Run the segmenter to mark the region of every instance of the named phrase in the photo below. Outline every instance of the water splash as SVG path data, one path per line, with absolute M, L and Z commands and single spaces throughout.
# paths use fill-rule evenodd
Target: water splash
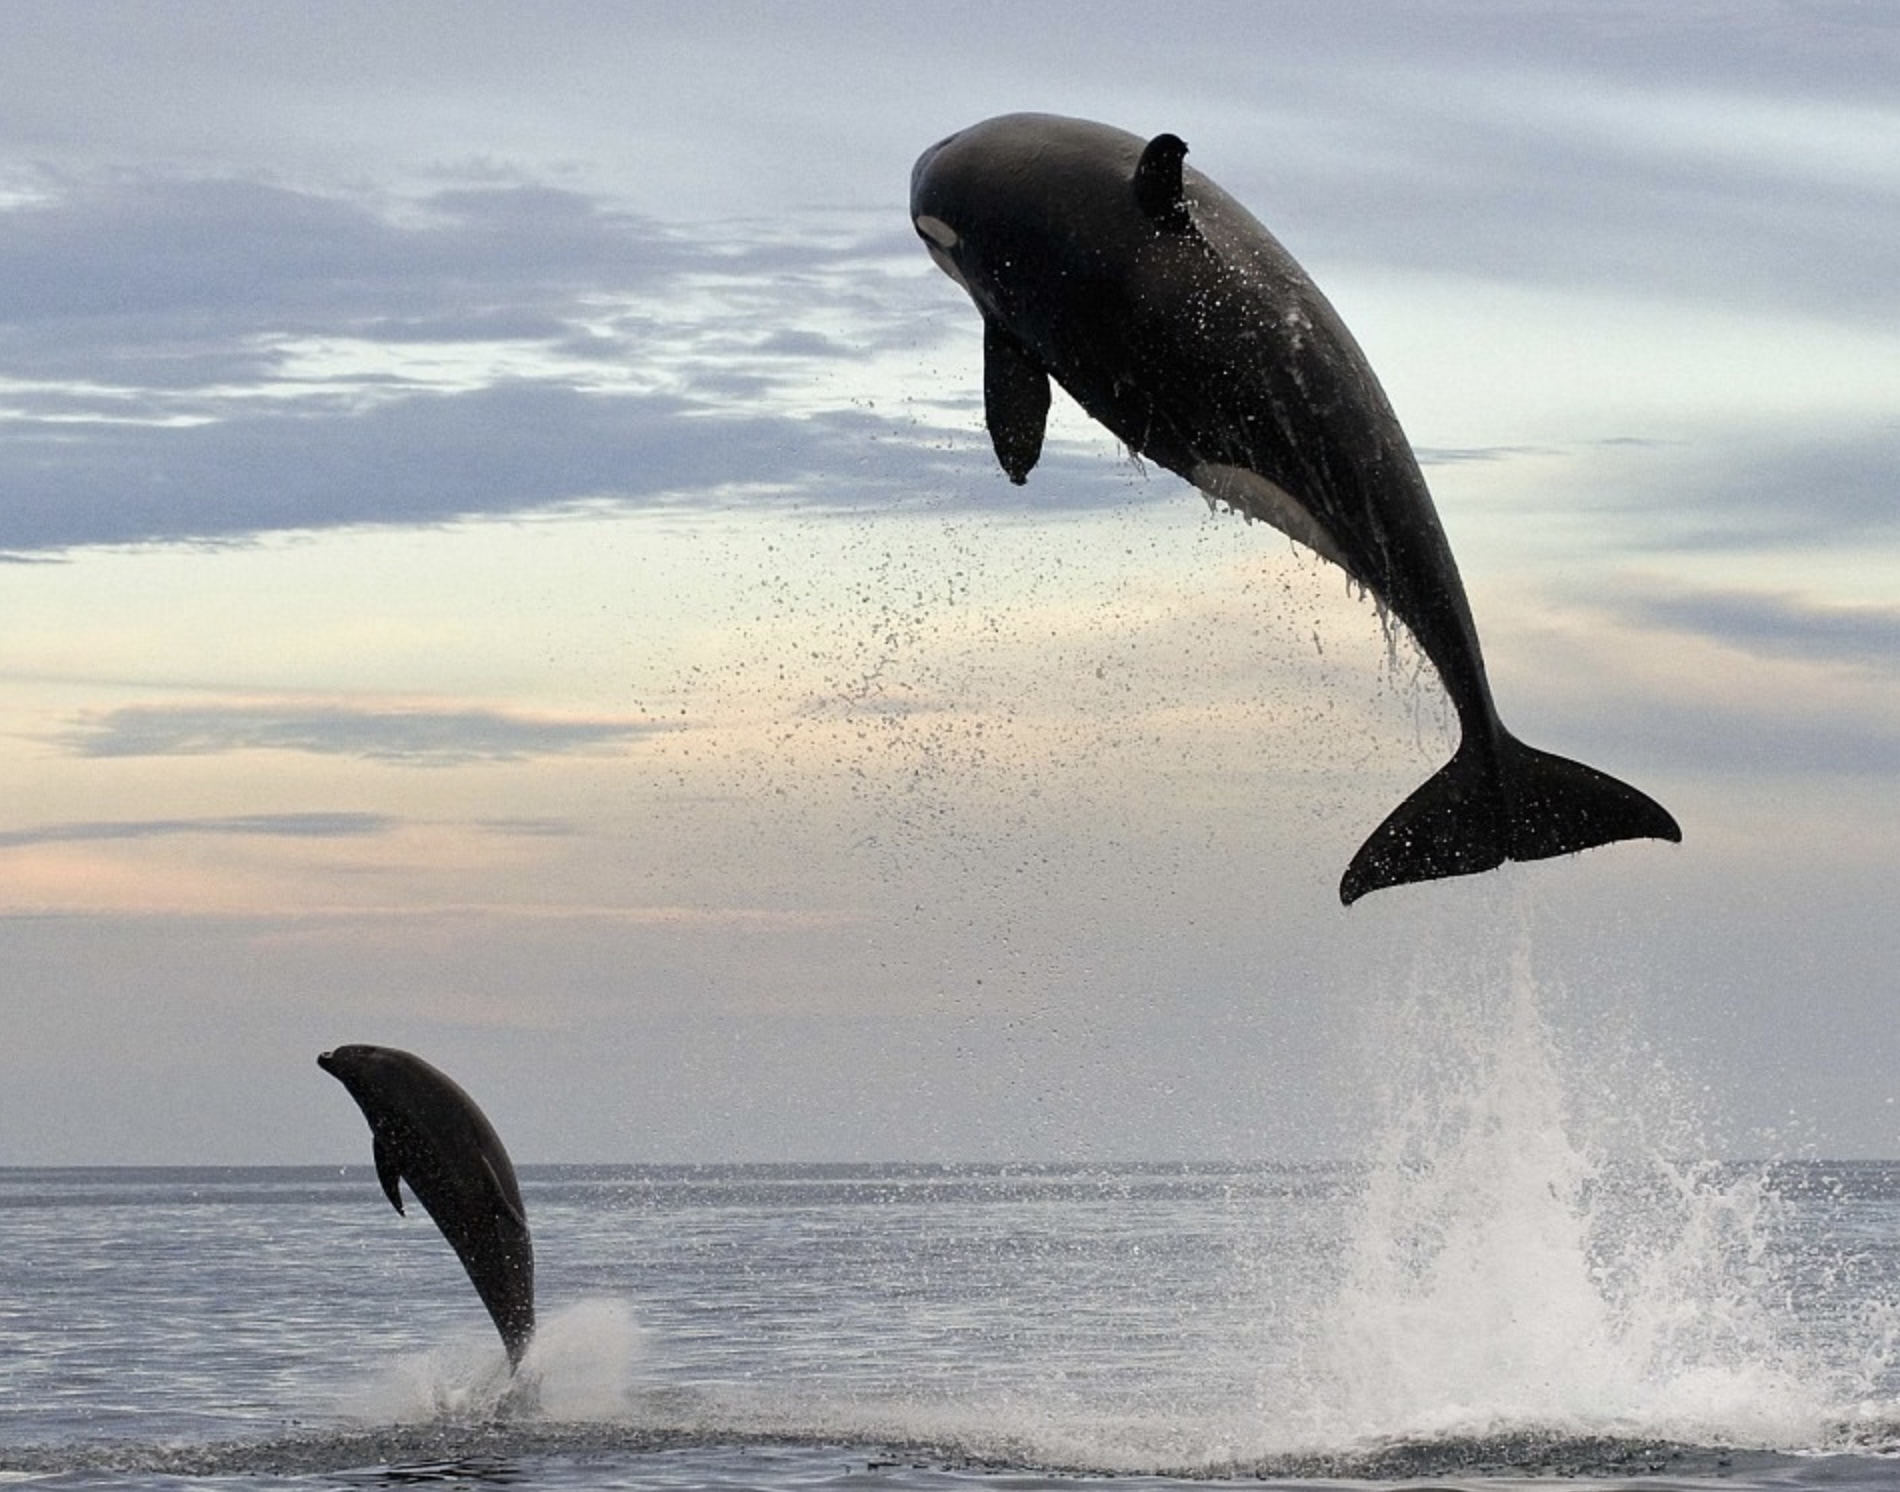
M 1536 977 L 1521 916 L 1516 948 L 1481 963 L 1462 982 L 1419 977 L 1383 1014 L 1366 1071 L 1376 1122 L 1360 1210 L 1347 1241 L 1336 1288 L 1312 1325 L 1295 1382 L 1273 1385 L 1263 1401 L 1296 1443 L 1337 1447 L 1411 1440 L 1519 1435 L 1652 1437 L 1704 1444 L 1815 1445 L 1849 1386 L 1803 1347 L 1777 1285 L 1778 1203 L 1763 1174 L 1698 1161 L 1667 1074 L 1564 1050 L 1545 1006 L 1559 995 Z
M 524 1361 L 523 1370 L 537 1388 L 539 1412 L 552 1419 L 582 1421 L 615 1419 L 628 1413 L 644 1380 L 642 1366 L 649 1358 L 649 1333 L 635 1321 L 629 1305 L 614 1298 L 584 1299 L 551 1314 L 540 1327 Z
M 347 1396 L 344 1408 L 351 1418 L 388 1423 L 439 1421 L 473 1422 L 538 1418 L 563 1421 L 610 1421 L 629 1415 L 643 1380 L 642 1365 L 648 1355 L 648 1337 L 625 1303 L 613 1298 L 583 1299 L 547 1315 L 540 1324 L 518 1372 L 512 1373 L 492 1333 L 470 1331 L 422 1352 L 402 1354 Z

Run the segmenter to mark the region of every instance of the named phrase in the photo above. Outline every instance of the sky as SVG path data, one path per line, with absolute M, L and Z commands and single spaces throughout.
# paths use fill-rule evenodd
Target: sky
M 1883 1 L 1499 3 L 865 4 L 10 4 L 0 71 L 0 774 L 0 1165 L 362 1162 L 362 1119 L 313 1058 L 348 1040 L 409 1047 L 475 1092 L 519 1161 L 1323 1159 L 1364 1148 L 1393 1010 L 1529 979 L 1572 1082 L 1689 1116 L 1671 1141 L 1723 1155 L 1900 1156 L 1900 248 L 1900 17 Z M 1172 133 L 1304 263 L 1364 346 L 1427 470 L 1513 730 L 1644 787 L 1682 822 L 1683 844 L 1640 843 L 1337 903 L 1337 879 L 1364 835 L 1449 753 L 1456 731 L 1430 671 L 1335 571 L 1132 457 L 1059 395 L 1044 461 L 1022 489 L 997 470 L 982 425 L 978 318 L 906 221 L 911 162 L 958 127 L 1023 108 Z

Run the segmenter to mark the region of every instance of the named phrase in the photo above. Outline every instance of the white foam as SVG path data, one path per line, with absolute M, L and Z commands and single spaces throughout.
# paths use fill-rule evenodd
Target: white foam
M 642 1365 L 650 1356 L 649 1332 L 635 1321 L 626 1303 L 609 1297 L 580 1300 L 549 1315 L 537 1330 L 521 1368 L 539 1389 L 539 1412 L 548 1418 L 571 1421 L 617 1420 L 629 1415 L 643 1377 Z
M 435 1420 L 470 1421 L 534 1416 L 565 1421 L 611 1421 L 628 1416 L 648 1353 L 648 1336 L 621 1300 L 583 1299 L 543 1316 L 518 1372 L 510 1373 L 505 1354 L 492 1333 L 471 1329 L 424 1351 L 400 1354 L 380 1367 L 369 1379 L 346 1393 L 341 1408 L 349 1417 L 381 1423 L 415 1423 Z

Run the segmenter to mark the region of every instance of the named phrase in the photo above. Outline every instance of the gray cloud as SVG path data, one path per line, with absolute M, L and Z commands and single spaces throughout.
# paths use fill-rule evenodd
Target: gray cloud
M 705 248 L 574 192 L 532 185 L 442 191 L 394 217 L 382 203 L 330 196 L 254 180 L 137 174 L 71 185 L 45 202 L 10 209 L 0 248 L 0 322 L 7 324 L 10 359 L 23 349 L 50 357 L 56 349 L 29 334 L 55 326 L 89 334 L 90 358 L 114 338 L 135 341 L 143 330 L 258 331 L 339 330 L 358 321 L 436 316 L 485 318 L 547 304 L 551 294 L 600 288 L 635 289 L 704 262 Z
M 463 394 L 423 393 L 367 407 L 266 407 L 203 424 L 166 428 L 130 424 L 91 429 L 82 440 L 53 427 L 16 435 L 0 458 L 0 480 L 10 477 L 13 498 L 0 518 L 0 547 L 18 551 L 151 541 L 240 538 L 271 531 L 376 523 L 426 523 L 484 514 L 515 513 L 601 497 L 635 501 L 754 481 L 790 483 L 815 472 L 837 470 L 843 488 L 875 422 L 848 412 L 808 421 L 719 414 L 676 396 L 593 394 L 551 382 L 516 380 Z
M 1900 538 L 1900 425 L 1885 423 L 1820 432 L 1800 427 L 1757 427 L 1720 443 L 1653 448 L 1637 466 L 1619 464 L 1605 484 L 1574 497 L 1579 511 L 1592 507 L 1618 515 L 1616 525 L 1602 528 L 1603 538 L 1634 550 L 1690 551 L 1775 549 L 1787 546 L 1856 548 Z
M 1863 668 L 1883 673 L 1900 673 L 1900 607 L 1819 605 L 1792 595 L 1743 591 L 1690 591 L 1636 594 L 1623 608 L 1643 623 L 1709 637 L 1760 656 L 1792 658 Z
M 1738 655 L 1721 664 L 1717 687 L 1682 695 L 1653 691 L 1614 697 L 1569 689 L 1539 689 L 1533 707 L 1514 712 L 1537 745 L 1553 744 L 1613 771 L 1631 765 L 1668 772 L 1772 774 L 1786 777 L 1884 775 L 1900 771 L 1900 726 L 1887 702 L 1900 675 L 1900 607 L 1830 604 L 1789 594 L 1731 589 L 1674 589 L 1650 582 L 1628 582 L 1609 590 L 1597 587 L 1583 604 L 1604 607 L 1633 633 L 1653 637 L 1658 648 L 1670 648 L 1668 634 L 1708 640 Z M 1787 697 L 1777 682 L 1788 677 L 1787 660 L 1818 666 L 1798 700 Z
M 1204 133 L 1201 164 L 1250 201 L 1303 258 L 1404 264 L 1482 278 L 1806 311 L 1860 324 L 1871 314 L 1890 323 L 1900 303 L 1889 246 L 1900 231 L 1900 180 L 1891 166 L 1900 138 L 1892 84 L 1900 58 L 1892 27 L 1870 7 L 1767 3 L 1716 19 L 1704 8 L 1639 5 L 1493 7 L 1450 0 L 1407 7 L 1404 15 L 1307 0 L 1277 9 L 1270 67 L 1289 102 L 1290 132 L 1281 140 Z M 1261 63 L 1258 39 L 1223 50 L 1197 38 L 1216 71 L 1201 87 L 1242 88 L 1240 73 Z
M 1556 448 L 1517 445 L 1482 447 L 1416 447 L 1414 452 L 1420 466 L 1449 465 L 1501 462 L 1525 456 L 1545 456 L 1556 454 Z
M 884 256 L 918 257 L 901 217 L 901 171 L 850 200 L 890 201 L 892 226 L 787 230 L 765 220 L 685 231 L 586 191 L 499 169 L 398 201 L 304 190 L 257 176 L 190 176 L 168 167 L 45 180 L 38 204 L 7 210 L 0 242 L 0 374 L 39 382 L 0 398 L 15 414 L 0 445 L 0 558 L 31 558 L 82 545 L 238 540 L 275 531 L 377 523 L 429 523 L 574 505 L 786 500 L 839 508 L 930 502 L 1032 513 L 1186 497 L 1170 476 L 1137 484 L 1053 447 L 1026 492 L 995 473 L 977 412 L 978 367 L 968 364 L 967 419 L 949 430 L 844 408 L 793 417 L 772 399 L 803 366 L 931 340 L 971 315 L 890 272 Z M 1349 7 L 1296 4 L 1268 56 L 1251 6 L 1204 6 L 1188 35 L 1149 35 L 1143 46 L 1199 53 L 1205 118 L 1142 118 L 1153 99 L 1130 97 L 1122 123 L 1187 130 L 1198 161 L 1251 203 L 1304 257 L 1447 269 L 1472 277 L 1648 291 L 1869 318 L 1894 302 L 1889 248 L 1900 196 L 1849 160 L 1749 145 L 1747 104 L 1827 128 L 1830 109 L 1861 108 L 1875 135 L 1893 113 L 1879 36 L 1848 13 L 1757 12 L 1749 33 L 1615 7 L 1514 19 L 1483 7 L 1431 2 L 1371 27 Z M 1665 452 L 1630 486 L 1580 494 L 1576 511 L 1613 513 L 1598 542 L 1649 554 L 1891 539 L 1900 433 L 1890 426 L 1829 436 L 1791 427 L 1727 446 Z M 505 343 L 579 366 L 470 389 L 413 386 L 394 374 L 287 378 L 289 342 L 330 338 L 387 345 Z M 1758 647 L 1872 656 L 1871 622 L 1801 616 L 1757 599 L 1649 601 L 1648 618 Z M 334 750 L 398 760 L 496 759 L 525 746 L 472 733 L 464 747 L 330 721 L 289 746 L 235 729 L 204 749 Z M 1114 72 L 1113 27 L 1079 41 L 1064 22 L 1003 7 L 984 24 L 1021 41 L 1021 59 L 1060 43 L 1081 68 Z M 917 43 L 910 24 L 862 13 L 861 44 L 898 51 Z M 93 730 L 89 754 L 147 750 L 131 720 Z M 1256 95 L 1262 74 L 1286 85 L 1284 114 L 1218 103 Z M 1529 452 L 1506 447 L 1421 451 L 1428 463 L 1497 461 Z M 736 166 L 727 137 L 693 156 L 711 182 Z M 1606 86 L 1644 97 L 1624 120 L 1605 108 Z M 693 292 L 720 278 L 736 288 L 710 310 Z M 636 392 L 604 375 L 628 369 L 657 372 Z M 1693 91 L 1678 71 L 1684 47 L 1699 60 Z M 1719 120 L 1726 100 L 1735 138 L 1693 126 Z
M 11 848 L 52 843 L 137 840 L 191 836 L 228 836 L 321 839 L 375 836 L 392 832 L 400 821 L 387 815 L 357 812 L 312 812 L 240 815 L 223 817 L 68 822 L 0 832 L 0 847 Z
M 76 755 L 94 758 L 203 755 L 249 750 L 281 750 L 357 757 L 407 765 L 455 765 L 478 761 L 514 761 L 611 749 L 670 726 L 617 719 L 544 718 L 486 710 L 373 710 L 353 707 L 207 704 L 128 706 L 86 721 L 69 736 L 68 745 Z
M 647 211 L 677 218 L 810 212 L 814 204 L 901 208 L 904 170 L 925 143 L 1002 107 L 1045 107 L 1182 133 L 1209 168 L 1305 256 L 1396 262 L 1564 284 L 1664 286 L 1699 297 L 1761 299 L 1857 316 L 1896 304 L 1890 257 L 1900 206 L 1890 166 L 1897 41 L 1879 4 L 1766 0 L 1742 9 L 1622 3 L 1511 6 L 1428 0 L 1404 6 L 1285 0 L 1264 25 L 1255 3 L 1203 0 L 1163 27 L 1138 0 L 1095 6 L 1097 24 L 1079 30 L 1067 9 L 969 0 L 953 28 L 929 12 L 855 3 L 812 4 L 784 12 L 710 2 L 681 10 L 563 5 L 560 26 L 526 28 L 506 6 L 406 7 L 398 18 L 359 4 L 307 18 L 178 8 L 41 6 L 0 68 L 12 135 L 24 158 L 61 161 L 88 145 L 122 161 L 199 159 L 209 134 L 235 159 L 349 179 L 365 150 L 408 171 L 449 161 L 480 163 L 500 183 L 526 150 L 598 179 L 616 173 Z M 540 208 L 570 251 L 601 225 Z M 480 220 L 491 223 L 535 206 L 529 196 L 483 203 Z M 710 73 L 702 64 L 707 35 L 743 36 Z M 74 119 L 69 83 L 77 75 L 95 82 L 83 123 Z M 851 78 L 849 108 L 838 105 L 839 77 Z M 640 58 L 632 74 L 603 59 Z
M 757 225 L 683 235 L 571 191 L 528 185 L 442 190 L 402 211 L 258 182 L 135 175 L 69 189 L 43 204 L 9 210 L 0 245 L 0 375 L 15 384 L 0 400 L 8 438 L 0 444 L 0 551 L 20 555 L 93 545 L 232 540 L 278 531 L 373 523 L 417 524 L 607 500 L 633 504 L 824 480 L 822 503 L 849 504 L 926 476 L 936 464 L 924 444 L 934 432 L 849 406 L 816 413 L 773 408 L 772 396 L 816 361 L 846 362 L 916 336 L 912 289 L 876 263 L 902 235 L 786 243 Z M 505 374 L 492 358 L 444 383 L 421 383 L 353 355 L 329 373 L 307 351 L 325 344 L 502 344 L 546 372 Z M 790 324 L 815 313 L 829 322 L 824 332 Z
M 1707 773 L 1738 772 L 1780 774 L 1794 780 L 1816 775 L 1885 777 L 1900 770 L 1900 731 L 1891 722 L 1855 714 L 1793 710 L 1772 694 L 1752 708 L 1713 709 L 1705 704 L 1658 699 L 1645 700 L 1641 710 L 1615 724 L 1615 741 L 1625 760 L 1644 761 L 1664 771 Z M 1562 736 L 1567 743 L 1588 738 L 1593 725 L 1581 714 Z
M 474 826 L 486 832 L 505 837 L 536 838 L 562 838 L 575 836 L 581 832 L 580 827 L 570 820 L 544 817 L 515 817 L 478 820 Z
M 471 158 L 453 183 L 400 197 L 318 192 L 266 178 L 235 139 L 222 176 L 150 167 L 40 176 L 37 200 L 7 208 L 0 243 L 0 376 L 20 380 L 0 456 L 0 552 L 33 553 L 84 545 L 234 539 L 286 529 L 514 513 L 601 497 L 634 505 L 740 486 L 806 487 L 822 504 L 886 504 L 967 469 L 937 459 L 944 430 L 872 419 L 850 407 L 794 419 L 773 397 L 812 367 L 939 336 L 912 281 L 891 278 L 889 259 L 921 262 L 901 217 L 912 142 L 894 151 L 873 105 L 848 141 L 849 192 L 791 127 L 749 139 L 741 97 L 728 133 L 682 145 L 665 110 L 670 73 L 661 65 L 641 162 L 656 184 L 629 195 L 650 208 L 675 208 L 681 159 L 728 211 L 760 214 L 686 230 L 587 189 Z M 1896 305 L 1888 244 L 1900 235 L 1900 189 L 1846 149 L 1857 126 L 1864 156 L 1894 124 L 1881 29 L 1846 9 L 1820 16 L 1765 7 L 1742 29 L 1616 7 L 1508 15 L 1445 0 L 1370 25 L 1358 7 L 1290 4 L 1267 48 L 1252 6 L 1202 5 L 1191 28 L 1142 28 L 1144 56 L 1195 58 L 1200 117 L 1147 118 L 1153 98 L 1097 96 L 1127 50 L 1114 25 L 1081 39 L 1059 14 L 996 7 L 966 38 L 928 31 L 941 70 L 981 84 L 962 113 L 911 122 L 917 145 L 999 104 L 1051 56 L 1065 59 L 1063 96 L 1031 101 L 1189 133 L 1198 161 L 1251 204 L 1328 283 L 1342 261 L 1450 271 L 1473 279 L 1599 287 L 1866 319 Z M 1892 434 L 1851 449 L 1761 450 L 1700 490 L 1665 494 L 1673 542 L 1700 547 L 1782 538 L 1811 513 L 1810 531 L 1891 521 Z M 401 347 L 499 342 L 575 366 L 474 390 L 411 387 L 395 374 L 288 378 L 292 344 L 328 338 Z M 516 24 L 480 6 L 454 28 L 458 86 L 512 87 Z M 916 52 L 927 23 L 844 6 L 865 72 Z M 756 48 L 787 66 L 812 65 L 817 28 L 750 14 Z M 443 67 L 427 28 L 396 27 L 366 69 Z M 60 120 L 40 67 L 0 67 L 25 120 Z M 253 33 L 245 54 L 302 78 L 294 28 Z M 46 12 L 41 58 L 97 50 L 92 28 Z M 144 28 L 144 43 L 192 69 L 184 22 Z M 587 77 L 598 55 L 570 38 L 538 65 Z M 706 21 L 646 17 L 641 39 L 659 51 Z M 888 214 L 826 221 L 809 206 L 821 178 L 834 200 Z M 585 89 L 560 88 L 569 121 L 589 139 Z M 360 78 L 337 75 L 322 85 L 346 114 Z M 769 216 L 785 193 L 800 203 L 799 234 Z M 646 374 L 639 393 L 604 387 L 627 369 Z M 1099 501 L 1076 490 L 1046 488 L 1036 502 Z M 174 125 L 154 116 L 127 130 L 166 139 Z M 215 67 L 197 81 L 223 99 L 232 81 Z M 627 23 L 602 12 L 582 27 L 618 35 Z M 708 312 L 703 288 L 721 278 L 727 303 Z M 1693 49 L 1696 87 L 1685 87 L 1679 59 Z M 1480 460 L 1480 452 L 1433 451 L 1431 460 Z M 1282 105 L 1237 107 L 1264 89 Z M 1763 121 L 1810 131 L 1783 141 Z

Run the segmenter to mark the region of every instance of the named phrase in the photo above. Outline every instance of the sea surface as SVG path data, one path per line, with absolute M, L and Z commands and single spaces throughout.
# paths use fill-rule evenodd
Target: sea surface
M 1495 977 L 1395 998 L 1369 1046 L 1364 1153 L 1332 1164 L 1232 1163 L 520 1167 L 536 1247 L 540 1327 L 518 1378 L 450 1249 L 418 1206 L 396 1216 L 367 1164 L 310 1168 L 0 1169 L 0 1480 L 52 1487 L 359 1487 L 389 1485 L 814 1489 L 905 1492 L 984 1486 L 1027 1492 L 1100 1479 L 1181 1490 L 1221 1479 L 1276 1485 L 1775 1487 L 1900 1486 L 1900 1164 L 1708 1160 L 1654 1061 L 1565 1045 L 1544 992 L 1519 961 Z
M 1541 1218 L 1439 1214 L 1364 1165 L 524 1167 L 524 1191 L 538 1241 L 543 1327 L 519 1385 L 457 1262 L 424 1216 L 389 1210 L 370 1168 L 0 1170 L 0 1478 L 63 1487 L 450 1485 L 927 1488 L 983 1482 L 1019 1490 L 1111 1476 L 1150 1486 L 1220 1479 L 1496 1483 L 1561 1476 L 1615 1484 L 1844 1485 L 1900 1483 L 1900 1375 L 1889 1331 L 1900 1282 L 1900 1166 L 1814 1164 L 1682 1169 L 1627 1180 L 1597 1175 Z M 1660 1220 L 1672 1236 L 1633 1250 L 1626 1232 Z M 1388 1248 L 1394 1226 L 1429 1231 Z M 1615 1236 L 1589 1243 L 1593 1217 Z

